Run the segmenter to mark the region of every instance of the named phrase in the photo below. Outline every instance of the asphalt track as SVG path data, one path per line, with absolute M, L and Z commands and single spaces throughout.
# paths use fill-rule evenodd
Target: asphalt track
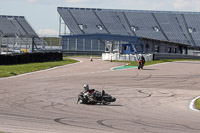
M 146 66 L 144 70 L 138 70 L 134 68 L 123 70 L 113 71 L 109 68 L 122 65 L 124 63 L 108 62 L 95 59 L 91 63 L 88 58 L 75 58 L 84 62 L 55 69 L 12 78 L 8 78 L 0 79 L 0 130 L 9 133 L 96 133 L 181 133 L 200 133 L 200 113 L 189 109 L 190 100 L 200 95 L 200 62 L 177 62 L 162 64 L 151 66 Z M 102 105 L 88 105 L 76 104 L 78 93 L 83 90 L 83 83 L 88 83 L 90 87 L 100 90 L 104 90 L 117 98 L 116 102 L 108 106 Z

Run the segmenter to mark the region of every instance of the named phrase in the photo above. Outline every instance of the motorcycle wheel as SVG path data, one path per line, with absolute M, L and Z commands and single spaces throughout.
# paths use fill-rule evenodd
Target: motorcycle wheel
M 109 102 L 103 101 L 102 104 L 105 105 L 109 105 L 111 103 Z

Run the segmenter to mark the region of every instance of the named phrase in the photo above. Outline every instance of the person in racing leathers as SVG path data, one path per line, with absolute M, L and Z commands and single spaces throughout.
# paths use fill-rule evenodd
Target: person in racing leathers
M 142 64 L 142 70 L 145 63 L 145 59 L 143 55 L 141 56 L 140 57 L 138 61 L 138 63 L 141 62 Z
M 145 62 L 145 59 L 143 55 L 142 54 L 141 58 L 144 66 Z
M 84 91 L 85 89 L 84 93 L 90 95 L 92 95 L 94 93 L 95 89 L 89 89 L 89 85 L 88 84 L 84 84 Z
M 91 98 L 92 98 L 93 100 L 94 96 L 95 89 L 89 89 L 89 85 L 88 84 L 84 84 L 84 93 L 83 91 L 85 99 L 87 100 Z

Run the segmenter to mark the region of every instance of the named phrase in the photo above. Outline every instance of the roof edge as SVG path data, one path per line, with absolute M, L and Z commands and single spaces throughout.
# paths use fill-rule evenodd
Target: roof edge
M 136 12 L 151 13 L 163 13 L 178 14 L 200 14 L 200 12 L 184 11 L 167 11 L 151 10 L 135 10 L 119 9 L 111 9 L 95 8 L 89 8 L 73 7 L 57 7 L 57 10 L 61 9 L 72 10 L 81 10 L 85 11 L 83 10 L 88 11 L 109 11 L 124 12 Z

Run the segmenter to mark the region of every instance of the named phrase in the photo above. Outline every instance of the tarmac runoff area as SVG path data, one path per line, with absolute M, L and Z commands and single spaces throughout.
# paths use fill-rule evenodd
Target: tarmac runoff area
M 0 131 L 7 133 L 80 133 L 80 132 L 87 133 L 136 133 L 199 133 L 200 129 L 199 124 L 200 113 L 192 110 L 188 107 L 193 99 L 200 95 L 200 72 L 199 70 L 200 62 L 194 62 L 190 61 L 182 62 L 174 62 L 150 66 L 145 66 L 143 71 L 136 68 L 123 69 L 123 71 L 119 70 L 114 71 L 110 68 L 125 65 L 124 63 L 103 61 L 96 59 L 91 62 L 86 58 L 74 58 L 83 61 L 79 63 L 54 69 L 8 78 L 0 79 Z M 99 90 L 104 90 L 108 93 L 117 98 L 116 102 L 109 105 L 88 105 L 76 104 L 77 100 L 77 96 L 83 89 L 85 83 L 89 84 L 91 88 Z

